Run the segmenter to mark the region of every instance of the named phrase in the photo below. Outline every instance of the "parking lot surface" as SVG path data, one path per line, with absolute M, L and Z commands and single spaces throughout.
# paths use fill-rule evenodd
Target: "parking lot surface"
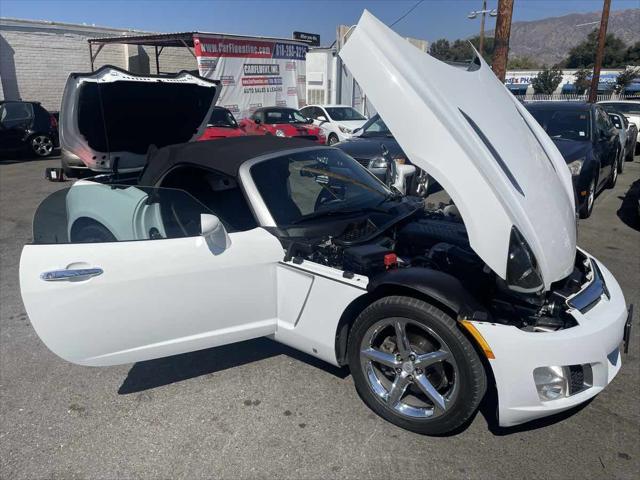
M 59 165 L 59 160 L 17 161 L 0 159 L 0 479 L 151 478 L 243 478 L 266 477 L 291 478 L 485 478 L 632 479 L 640 474 L 640 320 L 637 312 L 630 353 L 624 357 L 622 370 L 610 386 L 590 403 L 567 414 L 509 429 L 497 428 L 488 402 L 465 430 L 453 436 L 438 438 L 420 436 L 397 428 L 374 415 L 357 396 L 347 369 L 336 369 L 286 347 L 263 339 L 152 361 L 107 368 L 85 368 L 65 362 L 47 350 L 31 327 L 19 294 L 18 269 L 21 247 L 30 240 L 33 212 L 47 194 L 72 184 L 44 181 L 44 167 Z M 640 157 L 627 165 L 615 189 L 605 191 L 597 198 L 593 216 L 579 223 L 579 244 L 604 262 L 620 282 L 628 303 L 635 303 L 640 311 L 640 222 L 637 211 L 640 188 Z

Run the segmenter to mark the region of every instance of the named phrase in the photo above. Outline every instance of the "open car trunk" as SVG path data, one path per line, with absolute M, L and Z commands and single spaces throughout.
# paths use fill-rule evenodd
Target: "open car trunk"
M 171 76 L 138 76 L 111 66 L 105 66 L 93 73 L 70 75 L 65 86 L 60 116 L 60 135 L 62 148 L 79 157 L 86 166 L 95 171 L 102 172 L 139 170 L 145 166 L 147 152 L 151 146 L 160 147 L 194 140 L 202 135 L 220 90 L 219 82 L 205 79 L 184 71 Z
M 466 225 L 471 246 L 489 267 L 504 280 L 507 276 L 508 259 L 514 228 L 521 234 L 535 256 L 546 290 L 553 282 L 565 277 L 572 271 L 576 252 L 576 226 L 573 192 L 570 175 L 562 156 L 546 133 L 501 83 L 479 55 L 468 71 L 448 65 L 417 49 L 366 11 L 339 54 L 387 125 L 411 162 L 424 170 L 443 186 L 458 208 Z

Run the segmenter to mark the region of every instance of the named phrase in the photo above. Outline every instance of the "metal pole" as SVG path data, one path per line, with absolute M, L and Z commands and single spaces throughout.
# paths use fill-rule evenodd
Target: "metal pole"
M 159 76 L 160 73 L 159 64 L 159 55 L 158 46 L 156 45 L 155 47 L 154 45 L 155 53 L 156 72 Z
M 498 0 L 498 11 L 496 23 L 494 42 L 495 47 L 492 65 L 492 68 L 497 77 L 503 82 L 505 80 L 509 46 L 510 32 L 514 0 Z
M 92 43 L 89 42 L 90 63 L 91 71 L 92 73 L 94 70 L 94 58 L 93 54 Z
M 598 42 L 590 90 L 589 95 L 589 103 L 595 103 L 597 100 L 597 92 L 604 51 L 610 6 L 611 0 L 604 0 L 603 9 L 600 24 L 598 38 Z
M 479 52 L 481 56 L 483 55 L 484 39 L 485 22 L 486 8 L 487 3 L 486 0 L 483 0 L 482 14 L 481 21 L 480 29 L 479 44 Z

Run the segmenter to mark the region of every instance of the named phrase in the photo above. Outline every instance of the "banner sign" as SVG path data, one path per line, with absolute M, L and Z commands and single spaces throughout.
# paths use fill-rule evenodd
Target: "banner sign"
M 220 35 L 194 35 L 194 46 L 200 75 L 206 78 L 220 80 L 222 88 L 217 104 L 229 109 L 239 119 L 248 117 L 255 109 L 265 106 L 284 106 L 299 108 L 304 105 L 306 95 L 305 78 L 305 61 L 308 45 L 294 41 L 258 39 L 245 39 L 231 38 Z

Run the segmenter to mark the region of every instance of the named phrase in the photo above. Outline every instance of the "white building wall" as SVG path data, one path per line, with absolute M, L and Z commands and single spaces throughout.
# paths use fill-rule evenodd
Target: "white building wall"
M 87 72 L 91 70 L 87 39 L 94 38 L 149 33 L 136 31 L 40 21 L 23 20 L 0 18 L 0 98 L 11 100 L 21 99 L 39 101 L 49 110 L 59 110 L 63 89 L 70 72 Z M 153 48 L 142 49 L 135 46 L 116 45 L 105 45 L 95 60 L 95 68 L 108 64 L 140 73 L 155 73 L 155 60 Z M 183 69 L 192 70 L 197 69 L 196 61 L 187 49 L 165 48 L 160 58 L 160 66 L 162 72 L 175 72 Z

